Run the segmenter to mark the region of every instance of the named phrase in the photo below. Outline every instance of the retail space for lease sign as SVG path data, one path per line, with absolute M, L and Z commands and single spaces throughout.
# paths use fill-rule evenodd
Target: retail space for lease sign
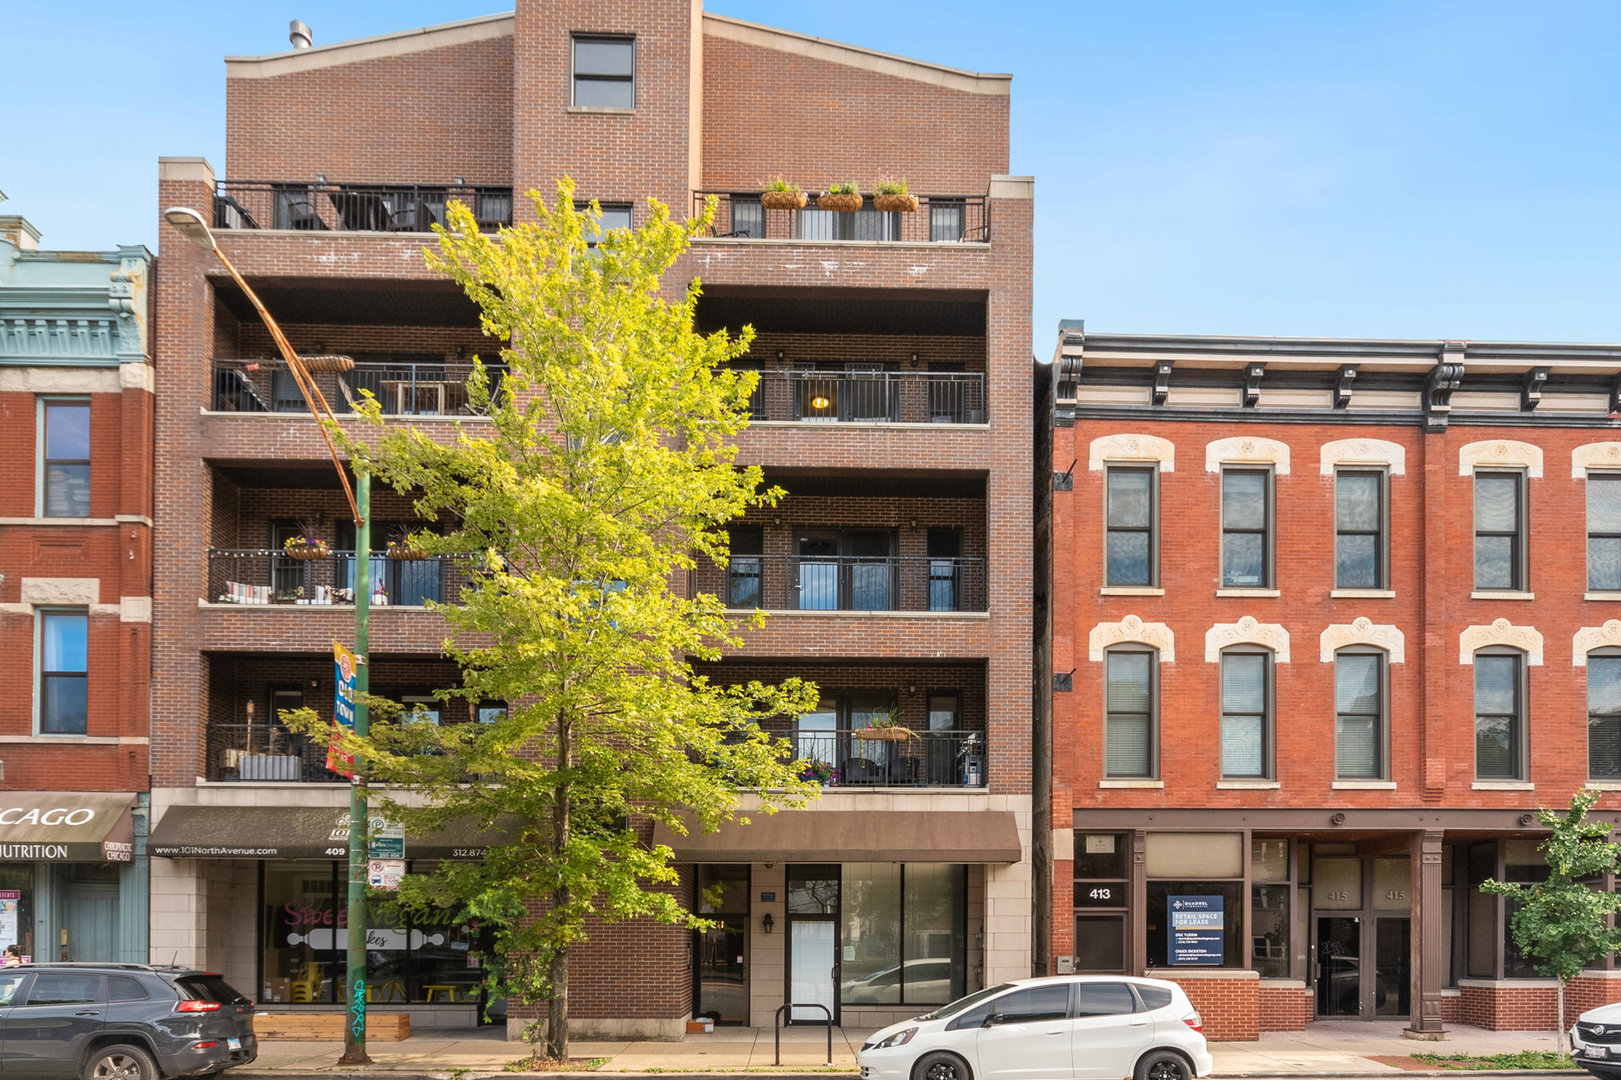
M 1171 965 L 1200 966 L 1221 966 L 1224 962 L 1224 901 L 1222 896 L 1171 896 L 1167 898 L 1169 943 L 1168 960 Z

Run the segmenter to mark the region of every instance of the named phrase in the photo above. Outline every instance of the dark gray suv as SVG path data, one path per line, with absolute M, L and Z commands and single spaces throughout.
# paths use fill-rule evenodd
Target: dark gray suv
M 81 1078 L 85 1080 L 160 1080 L 167 1077 L 211 1077 L 230 1067 L 253 1062 L 258 1052 L 252 1024 L 253 1004 L 216 974 L 183 968 L 127 964 L 49 963 L 0 969 L 0 1077 Z

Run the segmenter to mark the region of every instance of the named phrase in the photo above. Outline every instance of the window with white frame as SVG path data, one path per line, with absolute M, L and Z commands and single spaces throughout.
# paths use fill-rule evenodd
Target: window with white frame
M 1221 683 L 1220 693 L 1221 713 L 1219 741 L 1221 776 L 1230 779 L 1268 779 L 1272 776 L 1273 733 L 1272 653 L 1267 650 L 1233 648 L 1221 653 L 1220 671 Z
M 88 612 L 82 609 L 41 609 L 37 616 L 37 712 L 39 733 L 54 735 L 83 735 L 87 733 L 88 703 Z

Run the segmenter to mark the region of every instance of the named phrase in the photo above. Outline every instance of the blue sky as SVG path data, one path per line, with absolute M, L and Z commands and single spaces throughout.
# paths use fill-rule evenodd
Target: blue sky
M 709 10 L 973 70 L 1014 73 L 1012 172 L 1038 177 L 1034 352 L 1050 356 L 1059 317 L 1084 318 L 1093 330 L 1621 342 L 1621 3 L 1603 2 L 1227 2 L 995 3 L 936 0 L 928 5 L 770 4 L 755 0 L 708 0 Z M 201 154 L 223 165 L 223 55 L 280 51 L 293 16 L 312 24 L 318 44 L 505 10 L 502 0 L 352 2 L 151 0 L 118 6 L 104 0 L 0 0 L 8 52 L 0 74 L 5 135 L 0 141 L 0 212 L 29 216 L 51 247 L 92 249 L 156 238 L 156 157 Z

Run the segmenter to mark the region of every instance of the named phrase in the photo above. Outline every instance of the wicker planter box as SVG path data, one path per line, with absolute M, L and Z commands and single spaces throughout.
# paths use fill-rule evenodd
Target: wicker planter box
M 817 204 L 818 208 L 824 211 L 843 212 L 853 212 L 861 209 L 864 201 L 860 194 L 842 194 L 824 193 L 818 197 Z
M 857 738 L 870 741 L 893 741 L 898 742 L 905 741 L 913 737 L 913 732 L 908 728 L 900 726 L 891 727 L 871 727 L 860 729 L 854 733 Z
M 807 195 L 801 191 L 770 190 L 762 193 L 760 197 L 760 203 L 767 210 L 796 210 L 803 209 L 807 201 Z
M 386 550 L 386 557 L 391 560 L 400 561 L 424 561 L 427 557 L 427 553 L 407 547 L 390 545 Z
M 299 357 L 303 365 L 309 372 L 332 373 L 345 373 L 354 369 L 355 363 L 351 357 L 344 355 L 315 355 Z
M 284 551 L 287 556 L 296 560 L 305 561 L 311 561 L 329 558 L 330 551 L 326 541 L 321 541 L 314 544 L 304 544 L 285 547 Z
M 920 202 L 915 195 L 903 194 L 879 194 L 873 196 L 873 205 L 876 210 L 884 212 L 915 212 Z

